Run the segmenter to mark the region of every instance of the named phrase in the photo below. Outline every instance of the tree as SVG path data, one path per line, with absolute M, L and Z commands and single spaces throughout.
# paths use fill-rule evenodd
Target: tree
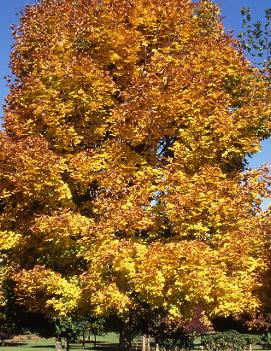
M 183 349 L 186 350 L 190 350 L 194 348 L 194 343 L 196 339 L 203 334 L 210 332 L 211 325 L 199 306 L 197 306 L 194 311 L 193 316 L 190 321 L 184 320 L 183 321 L 181 317 L 171 318 L 167 316 L 159 316 L 158 314 L 152 318 L 151 324 L 149 326 L 149 332 L 148 334 L 153 336 L 156 342 L 163 350 L 167 350 L 171 351 Z
M 245 7 L 241 9 L 242 22 L 243 26 L 243 31 L 239 34 L 239 38 L 243 48 L 249 55 L 253 60 L 256 65 L 264 69 L 270 70 L 271 60 L 271 9 L 269 8 L 265 10 L 265 15 L 263 21 L 257 21 L 252 24 L 252 16 L 251 11 L 249 7 Z
M 243 26 L 243 30 L 239 35 L 241 45 L 244 52 L 253 62 L 253 64 L 261 70 L 265 74 L 270 87 L 271 52 L 271 9 L 267 8 L 264 13 L 264 18 L 260 21 L 253 21 L 253 15 L 249 7 L 244 7 L 241 11 Z M 252 316 L 246 316 L 245 320 L 250 329 L 267 332 L 267 342 L 269 340 L 271 327 L 271 318 L 270 308 L 271 304 L 270 297 L 270 277 L 271 273 L 270 260 L 270 255 L 271 251 L 270 244 L 270 208 L 267 213 L 265 222 L 263 225 L 262 230 L 264 234 L 263 241 L 262 258 L 265 262 L 266 268 L 259 278 L 261 287 L 257 292 L 261 303 L 261 307 L 260 311 L 256 311 Z
M 237 42 L 224 32 L 218 9 L 212 2 L 205 0 L 194 3 L 190 0 L 75 0 L 44 0 L 34 6 L 27 7 L 19 26 L 14 32 L 16 42 L 11 57 L 11 66 L 15 77 L 6 101 L 4 129 L 0 139 L 1 208 L 0 227 L 5 236 L 18 236 L 19 240 L 7 259 L 16 288 L 17 300 L 32 310 L 63 318 L 82 311 L 101 316 L 116 314 L 122 321 L 122 350 L 129 349 L 133 315 L 144 310 L 162 310 L 172 318 L 180 317 L 184 320 L 192 320 L 195 307 L 200 306 L 207 317 L 237 315 L 257 309 L 259 302 L 253 291 L 258 288 L 258 276 L 265 266 L 261 256 L 263 226 L 268 216 L 260 207 L 262 199 L 269 196 L 269 177 L 267 168 L 251 171 L 246 168 L 246 157 L 258 151 L 262 140 L 270 135 L 270 92 L 266 76 L 248 62 L 238 48 Z

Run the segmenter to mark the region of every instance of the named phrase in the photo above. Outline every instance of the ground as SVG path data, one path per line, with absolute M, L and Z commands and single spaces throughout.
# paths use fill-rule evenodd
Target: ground
M 29 340 L 26 338 L 21 337 L 17 338 L 9 342 L 9 347 L 0 347 L 0 351 L 48 351 L 55 350 L 55 338 L 45 339 L 37 338 L 33 337 Z M 98 344 L 98 350 L 100 351 L 113 349 L 117 345 L 118 341 L 118 335 L 111 333 L 97 338 Z M 83 350 L 82 345 L 78 344 L 71 344 L 71 350 Z M 93 343 L 87 343 L 85 350 L 94 350 Z
M 30 337 L 24 336 L 21 337 L 16 337 L 11 341 L 10 341 L 8 346 L 2 347 L 0 345 L 0 351 L 50 351 L 55 350 L 55 338 L 45 339 L 33 336 Z M 117 349 L 118 343 L 118 335 L 113 333 L 108 334 L 103 336 L 97 337 L 97 347 L 96 351 L 113 351 Z M 142 349 L 140 338 L 134 345 L 134 351 L 141 351 Z M 83 351 L 82 345 L 78 344 L 71 344 L 71 350 L 77 350 Z M 93 343 L 86 343 L 85 350 L 94 350 Z M 262 350 L 261 346 L 257 346 L 252 350 Z M 198 346 L 196 350 L 201 350 Z M 199 347 L 199 339 L 197 343 Z

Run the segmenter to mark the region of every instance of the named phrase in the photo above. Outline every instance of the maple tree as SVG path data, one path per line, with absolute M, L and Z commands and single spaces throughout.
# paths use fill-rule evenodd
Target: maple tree
M 246 157 L 258 151 L 262 140 L 270 135 L 270 92 L 267 77 L 247 61 L 234 40 L 224 32 L 218 9 L 211 1 L 203 0 L 194 3 L 190 0 L 75 0 L 44 0 L 27 8 L 15 33 L 15 43 L 11 57 L 11 65 L 15 78 L 11 85 L 5 108 L 4 127 L 0 139 L 1 248 L 6 249 L 5 263 L 14 282 L 18 301 L 32 310 L 65 318 L 73 313 L 90 313 L 100 316 L 116 314 L 126 323 L 135 309 L 164 309 L 172 318 L 191 319 L 196 306 L 201 306 L 206 320 L 218 316 L 237 315 L 254 311 L 260 304 L 256 291 L 260 284 L 258 276 L 266 267 L 262 254 L 264 229 L 270 213 L 261 209 L 262 199 L 270 195 L 268 169 L 246 170 Z M 123 349 L 129 348 L 129 340 L 123 340 Z M 5 247 L 11 240 L 13 247 Z

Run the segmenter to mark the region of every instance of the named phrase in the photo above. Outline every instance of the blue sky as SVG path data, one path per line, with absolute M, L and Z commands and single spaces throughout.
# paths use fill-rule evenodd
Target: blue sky
M 9 69 L 8 67 L 10 46 L 12 42 L 11 35 L 10 25 L 18 22 L 18 11 L 27 4 L 33 4 L 36 0 L 0 0 L 0 36 L 1 40 L 0 55 L 0 103 L 1 106 L 8 91 L 5 81 L 3 77 L 9 73 Z M 224 22 L 227 30 L 232 31 L 236 34 L 241 31 L 241 24 L 240 9 L 243 7 L 248 6 L 252 9 L 253 18 L 260 21 L 263 17 L 265 8 L 271 7 L 271 0 L 221 0 L 216 2 L 220 4 L 224 18 Z M 266 162 L 271 161 L 271 156 L 269 151 L 271 148 L 271 140 L 265 140 L 262 145 L 262 151 L 253 157 L 250 161 L 251 167 L 256 167 Z M 0 107 L 0 116 L 2 116 L 2 110 Z

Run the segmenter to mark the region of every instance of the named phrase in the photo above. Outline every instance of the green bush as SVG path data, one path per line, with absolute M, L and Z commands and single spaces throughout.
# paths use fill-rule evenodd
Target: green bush
M 260 336 L 254 335 L 245 334 L 241 334 L 231 329 L 230 331 L 211 334 L 202 336 L 202 344 L 206 350 L 211 351 L 242 351 L 248 349 L 249 345 L 254 345 L 261 340 Z

